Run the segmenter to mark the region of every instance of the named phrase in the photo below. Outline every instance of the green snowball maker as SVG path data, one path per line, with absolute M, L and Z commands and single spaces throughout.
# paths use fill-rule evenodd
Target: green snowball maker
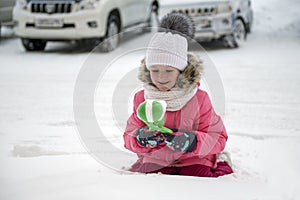
M 158 131 L 162 133 L 168 133 L 170 134 L 174 132 L 172 130 L 168 128 L 163 126 L 164 122 L 164 116 L 166 111 L 166 107 L 167 105 L 165 101 L 159 100 L 147 100 L 142 103 L 139 106 L 137 110 L 137 114 L 139 118 L 140 119 L 149 127 L 149 131 L 152 132 Z

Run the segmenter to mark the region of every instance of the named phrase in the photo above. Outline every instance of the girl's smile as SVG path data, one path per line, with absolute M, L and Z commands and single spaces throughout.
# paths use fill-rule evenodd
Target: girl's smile
M 168 84 L 170 81 L 164 82 L 162 82 L 158 81 L 159 84 L 164 85 Z

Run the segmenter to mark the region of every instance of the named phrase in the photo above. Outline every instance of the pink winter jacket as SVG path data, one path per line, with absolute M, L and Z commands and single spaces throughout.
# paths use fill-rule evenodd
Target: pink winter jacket
M 137 129 L 147 125 L 137 117 L 136 109 L 144 100 L 144 91 L 140 91 L 134 95 L 134 108 L 133 113 L 128 120 L 126 129 L 124 135 L 125 148 L 137 154 L 139 158 L 139 162 L 146 163 L 155 163 L 164 166 L 173 166 L 177 167 L 198 164 L 205 165 L 214 168 L 216 165 L 217 154 L 223 151 L 227 140 L 227 134 L 221 118 L 215 113 L 208 95 L 205 91 L 199 89 L 195 95 L 181 110 L 175 111 L 167 111 L 165 117 L 165 126 L 172 129 L 177 129 L 184 132 L 192 132 L 196 134 L 197 138 L 197 144 L 193 151 L 185 153 L 173 151 L 163 143 L 154 148 L 147 148 L 140 145 L 135 138 Z

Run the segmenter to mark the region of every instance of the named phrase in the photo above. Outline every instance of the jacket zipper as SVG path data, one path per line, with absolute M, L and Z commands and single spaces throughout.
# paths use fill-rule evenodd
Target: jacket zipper
M 174 115 L 174 128 L 177 129 L 176 124 L 176 114 L 177 112 L 175 110 Z

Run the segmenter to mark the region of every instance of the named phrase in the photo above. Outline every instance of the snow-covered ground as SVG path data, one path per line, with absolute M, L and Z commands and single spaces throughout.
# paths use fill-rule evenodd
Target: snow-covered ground
M 73 113 L 73 94 L 77 76 L 88 59 L 96 59 L 101 67 L 107 56 L 116 56 L 118 51 L 130 49 L 148 41 L 150 34 L 133 36 L 124 40 L 116 52 L 108 54 L 81 52 L 74 44 L 60 43 L 50 43 L 45 52 L 39 53 L 25 52 L 19 41 L 10 29 L 2 29 L 4 36 L 0 43 L 0 200 L 51 199 L 136 199 L 194 199 L 198 198 L 213 199 L 269 199 L 288 200 L 300 198 L 299 184 L 300 176 L 300 129 L 299 125 L 300 113 L 300 66 L 300 18 L 297 14 L 300 2 L 296 0 L 281 1 L 277 0 L 253 0 L 255 23 L 247 42 L 240 49 L 227 49 L 208 46 L 208 55 L 215 65 L 222 80 L 226 97 L 224 121 L 229 134 L 229 138 L 226 149 L 231 154 L 235 174 L 216 179 L 160 175 L 126 174 L 119 174 L 96 161 L 84 148 L 76 129 Z M 143 55 L 139 52 L 122 57 L 119 70 L 112 71 L 105 77 L 107 82 L 103 83 L 105 88 L 102 101 L 97 98 L 96 106 L 105 110 L 95 111 L 106 132 L 111 128 L 112 135 L 105 134 L 118 148 L 122 148 L 122 132 L 111 124 L 111 111 L 105 109 L 110 106 L 109 97 L 110 91 L 122 77 L 124 72 L 137 66 Z M 195 47 L 194 52 L 200 52 Z

